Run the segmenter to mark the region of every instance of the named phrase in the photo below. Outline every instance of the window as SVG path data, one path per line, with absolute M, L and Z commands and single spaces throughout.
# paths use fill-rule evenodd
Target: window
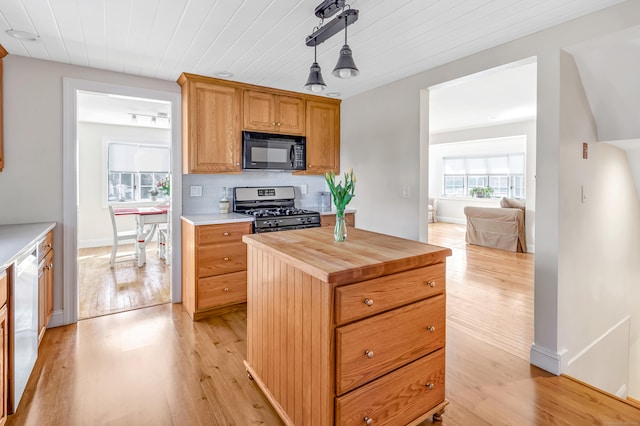
M 169 177 L 170 150 L 168 146 L 122 142 L 107 142 L 107 202 L 131 202 L 151 200 L 150 190 L 157 187 L 157 183 Z
M 443 157 L 443 196 L 456 197 L 468 197 L 472 188 L 491 187 L 494 191 L 492 197 L 502 197 L 525 198 L 524 159 L 524 153 L 512 153 L 514 154 L 455 157 Z

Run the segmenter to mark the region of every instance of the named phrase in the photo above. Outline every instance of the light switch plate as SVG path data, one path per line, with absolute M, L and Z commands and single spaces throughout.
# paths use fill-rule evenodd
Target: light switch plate
M 199 186 L 194 185 L 190 186 L 190 196 L 193 197 L 201 197 L 202 195 L 202 186 Z

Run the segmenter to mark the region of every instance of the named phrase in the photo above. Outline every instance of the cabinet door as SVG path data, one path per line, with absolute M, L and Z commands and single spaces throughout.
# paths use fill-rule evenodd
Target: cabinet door
M 306 130 L 307 158 L 307 167 L 306 174 L 322 174 L 331 170 L 339 173 L 340 131 L 340 109 L 339 104 L 335 103 L 323 102 L 322 101 L 307 101 L 306 110 Z
M 249 130 L 267 132 L 272 132 L 276 130 L 275 115 L 275 98 L 272 94 L 248 90 L 244 90 L 243 119 L 244 129 Z
M 0 310 L 0 342 L 1 346 L 0 361 L 0 425 L 4 425 L 7 419 L 8 399 L 8 342 L 9 338 L 8 333 L 8 314 L 7 307 L 5 304 Z
M 241 140 L 240 119 L 240 112 L 241 98 L 240 89 L 202 82 L 189 82 L 183 86 L 183 120 L 187 125 L 183 124 L 183 173 L 226 173 L 241 172 L 240 155 Z
M 46 320 L 46 290 L 47 270 L 47 266 L 46 262 L 42 262 L 38 269 L 38 343 L 39 345 L 43 337 L 46 326 L 45 322 Z
M 2 110 L 2 91 L 3 69 L 3 62 L 2 58 L 7 55 L 7 51 L 0 45 L 0 171 L 2 171 L 4 167 L 3 141 L 3 133 L 2 129 L 3 127 L 2 119 L 3 115 Z
M 305 131 L 305 104 L 302 99 L 288 96 L 276 96 L 276 123 L 277 131 L 285 134 L 300 135 L 304 135 Z
M 53 311 L 54 278 L 53 255 L 53 250 L 50 250 L 46 256 L 45 265 L 45 303 L 44 314 L 45 316 L 44 325 L 45 330 L 51 318 Z

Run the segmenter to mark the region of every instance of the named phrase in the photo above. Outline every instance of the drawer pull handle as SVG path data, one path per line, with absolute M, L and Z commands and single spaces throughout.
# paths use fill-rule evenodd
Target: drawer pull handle
M 225 287 L 224 290 L 224 292 L 229 292 L 229 288 Z
M 364 304 L 366 304 L 368 306 L 372 306 L 374 302 L 373 303 L 373 299 L 365 298 L 364 300 Z
M 373 424 L 373 420 L 370 417 L 366 416 L 365 416 L 363 420 L 365 424 L 369 426 Z
M 431 325 L 432 326 L 428 326 L 427 329 L 429 332 L 433 333 L 435 330 L 435 326 Z
M 369 359 L 373 358 L 374 354 L 374 352 L 369 350 L 367 350 L 366 349 L 365 354 Z
M 225 236 L 229 236 L 229 232 L 224 232 L 223 236 L 224 235 Z
M 435 386 L 434 385 L 433 383 L 427 382 L 426 384 L 426 388 L 429 390 L 433 390 Z
M 223 258 L 224 261 L 228 261 L 231 259 L 228 257 Z
M 432 288 L 434 288 L 436 286 L 436 282 L 432 280 L 431 280 L 427 282 L 427 285 Z

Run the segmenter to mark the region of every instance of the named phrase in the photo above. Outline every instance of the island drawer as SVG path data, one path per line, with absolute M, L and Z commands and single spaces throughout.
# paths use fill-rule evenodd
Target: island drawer
M 199 245 L 215 244 L 222 243 L 241 242 L 242 237 L 243 235 L 252 233 L 252 222 L 243 222 L 241 223 L 234 223 L 215 225 L 203 225 L 197 226 L 198 240 Z
M 443 347 L 445 343 L 445 295 L 440 295 L 383 313 L 336 329 L 336 393 L 340 395 L 351 390 L 418 358 Z
M 445 292 L 445 262 L 403 272 L 337 288 L 335 300 L 336 325 L 343 324 L 391 309 Z
M 238 303 L 246 302 L 247 298 L 247 284 L 246 271 L 237 272 L 213 277 L 199 279 L 197 293 L 198 297 L 197 306 L 198 310 Z
M 407 424 L 420 416 L 431 407 L 435 407 L 445 399 L 445 350 L 441 349 L 391 373 L 350 393 L 336 398 L 336 405 L 335 424 L 342 425 L 356 425 L 363 424 L 363 418 L 368 417 L 375 426 L 385 425 L 402 425 Z
M 246 270 L 247 264 L 247 249 L 245 243 L 240 242 L 236 243 L 221 244 L 210 246 L 202 246 L 197 248 L 198 262 L 198 277 L 205 277 Z

